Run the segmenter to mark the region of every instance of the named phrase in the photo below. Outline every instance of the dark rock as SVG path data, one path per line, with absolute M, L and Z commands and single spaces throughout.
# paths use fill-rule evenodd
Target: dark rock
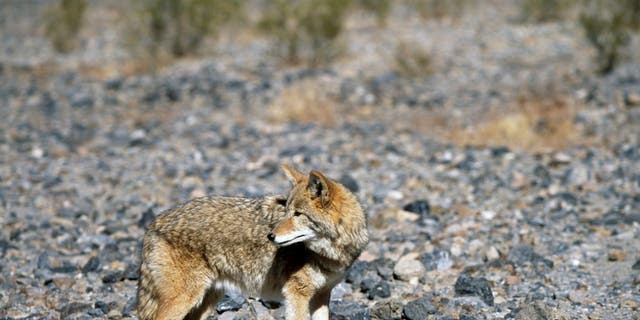
M 494 300 L 491 288 L 488 281 L 484 278 L 480 277 L 473 277 L 465 273 L 462 273 L 457 280 L 454 287 L 456 295 L 463 296 L 467 295 L 480 297 L 487 305 L 492 306 L 494 305 Z
M 532 246 L 528 244 L 518 244 L 511 247 L 509 252 L 508 259 L 518 266 L 521 266 L 527 263 L 541 263 L 549 268 L 553 268 L 553 263 L 551 260 L 547 259 L 536 253 L 534 251 Z
M 112 271 L 106 274 L 102 279 L 103 283 L 114 283 L 123 280 L 123 273 L 120 271 L 119 271 L 115 270 L 117 271 Z
M 432 252 L 424 253 L 421 258 L 421 261 L 425 267 L 426 271 L 437 270 L 444 270 L 449 268 L 454 264 L 448 251 L 435 248 Z
M 121 88 L 122 84 L 123 81 L 121 77 L 116 77 L 118 78 L 113 78 L 106 81 L 105 84 L 105 88 L 109 90 L 118 90 Z
M 96 256 L 92 256 L 82 268 L 82 273 L 86 274 L 87 273 L 97 271 L 100 265 L 100 259 Z
M 90 93 L 88 92 L 80 92 L 73 94 L 70 99 L 70 105 L 74 108 L 92 108 L 94 105 L 94 99 Z
M 415 300 L 409 302 L 404 306 L 403 310 L 403 314 L 407 319 L 412 320 L 422 320 L 427 319 L 428 315 L 434 314 L 438 311 L 428 298 L 422 297 Z
M 146 209 L 142 215 L 142 216 L 138 222 L 138 226 L 145 229 L 150 221 L 152 221 L 155 217 L 155 215 L 152 207 L 149 207 L 147 210 Z
M 338 301 L 332 301 L 330 304 L 330 320 L 371 320 L 369 310 L 366 305 L 360 303 L 349 301 L 343 300 Z
M 639 259 L 633 264 L 632 269 L 635 270 L 640 270 L 640 259 Z
M 385 300 L 380 300 L 374 304 L 370 311 L 370 315 L 371 319 L 380 320 L 385 320 L 389 319 L 394 320 L 402 318 L 402 314 L 403 306 L 401 302 L 397 300 L 393 299 L 389 299 Z
M 381 281 L 377 283 L 374 286 L 368 290 L 368 298 L 374 300 L 372 299 L 381 298 L 387 298 L 391 296 L 391 292 L 390 285 L 385 281 Z
M 51 268 L 52 271 L 56 273 L 73 273 L 77 271 L 78 269 L 78 267 L 67 262 L 65 262 L 61 265 L 56 267 Z
M 508 147 L 504 146 L 497 146 L 499 147 L 495 147 L 491 148 L 491 153 L 493 157 L 501 157 L 510 152 L 510 150 Z
M 111 309 L 111 306 L 103 301 L 98 301 L 94 303 L 94 308 L 97 308 L 101 310 L 104 314 L 108 314 Z
M 364 273 L 369 267 L 369 263 L 362 261 L 356 261 L 347 271 L 345 275 L 345 281 L 352 284 L 355 288 L 360 287 L 361 281 L 362 283 Z
M 127 316 L 132 316 L 135 312 L 135 308 L 137 304 L 137 300 L 135 297 L 131 297 L 127 302 L 123 308 L 122 313 L 121 311 L 122 316 L 129 317 Z
M 383 279 L 388 280 L 393 278 L 393 270 L 394 262 L 389 259 L 381 258 L 373 261 L 371 263 L 376 270 L 379 276 L 381 276 Z
M 134 281 L 139 279 L 140 273 L 139 266 L 136 264 L 129 264 L 125 270 L 122 274 L 122 277 L 127 280 L 134 280 Z
M 535 167 L 533 172 L 533 176 L 536 177 L 536 181 L 539 186 L 543 188 L 547 188 L 551 183 L 551 175 L 547 168 L 541 165 L 539 165 Z
M 412 202 L 407 204 L 403 207 L 403 210 L 420 214 L 422 216 L 429 216 L 430 214 L 430 207 L 429 203 L 425 200 L 416 200 Z
M 227 311 L 235 311 L 239 310 L 246 301 L 246 300 L 241 294 L 235 293 L 227 293 L 219 300 L 216 306 L 216 310 L 218 314 L 223 313 Z
M 64 319 L 68 317 L 73 314 L 87 310 L 92 308 L 90 304 L 77 302 L 71 302 L 58 310 L 60 314 L 60 319 Z
M 42 252 L 38 257 L 37 265 L 38 269 L 50 269 L 49 256 L 48 252 Z
M 351 176 L 347 174 L 344 174 L 339 180 L 339 182 L 352 192 L 357 193 L 359 190 L 359 186 L 356 180 Z

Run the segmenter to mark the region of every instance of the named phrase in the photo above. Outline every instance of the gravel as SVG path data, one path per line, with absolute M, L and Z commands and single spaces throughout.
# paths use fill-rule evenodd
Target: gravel
M 283 67 L 273 60 L 260 40 L 243 45 L 222 37 L 216 58 L 196 57 L 172 63 L 152 74 L 98 71 L 81 65 L 110 65 L 126 57 L 96 21 L 86 33 L 95 35 L 83 50 L 57 56 L 30 25 L 35 24 L 32 6 L 42 6 L 43 1 L 15 4 L 1 11 L 0 86 L 0 319 L 106 319 L 133 318 L 141 241 L 147 224 L 161 211 L 189 199 L 208 194 L 246 196 L 285 193 L 290 185 L 277 167 L 282 162 L 306 171 L 315 168 L 340 181 L 359 197 L 368 215 L 371 243 L 332 292 L 331 319 L 574 319 L 597 318 L 632 319 L 640 311 L 640 108 L 636 107 L 640 88 L 640 64 L 629 62 L 605 77 L 589 73 L 589 49 L 569 22 L 521 25 L 513 21 L 514 5 L 484 6 L 456 21 L 422 21 L 403 11 L 394 12 L 386 30 L 375 29 L 366 18 L 353 20 L 345 37 L 347 56 L 324 68 Z M 540 119 L 523 118 L 541 130 L 566 115 L 580 142 L 534 148 L 494 142 L 486 131 L 474 131 L 475 135 L 487 134 L 486 143 L 459 143 L 456 124 L 481 125 L 485 115 L 499 115 L 492 124 L 502 130 L 505 119 L 518 119 L 519 98 L 538 91 L 537 98 L 558 95 L 568 99 L 575 113 Z M 393 71 L 389 62 L 400 33 L 410 43 L 431 46 L 439 66 L 431 75 L 410 80 Z M 218 303 L 217 319 L 284 319 L 283 307 L 233 293 Z M 303 117 L 283 120 L 272 119 L 273 102 L 291 93 L 291 101 L 305 101 L 297 86 L 326 93 L 319 105 L 328 122 Z M 44 60 L 57 66 L 49 71 Z

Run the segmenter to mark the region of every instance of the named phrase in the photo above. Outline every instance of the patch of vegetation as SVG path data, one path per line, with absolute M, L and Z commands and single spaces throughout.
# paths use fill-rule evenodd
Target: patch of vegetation
M 77 36 L 82 26 L 86 9 L 86 0 L 59 0 L 57 3 L 47 8 L 44 14 L 45 28 L 45 35 L 49 40 L 56 51 L 64 53 L 71 51 L 77 46 L 78 41 Z
M 569 8 L 573 7 L 575 0 L 524 0 L 521 4 L 520 9 L 523 20 L 533 22 L 544 22 L 560 20 L 564 18 Z
M 277 54 L 283 57 L 288 63 L 298 63 L 304 60 L 313 66 L 324 64 L 335 58 L 339 52 L 338 38 L 344 28 L 344 22 L 351 0 L 301 0 L 297 1 L 279 0 L 268 1 L 262 18 L 259 24 L 260 29 L 265 33 L 275 38 L 276 42 Z
M 422 19 L 441 19 L 445 17 L 460 17 L 469 5 L 472 0 L 410 0 L 409 5 L 415 8 Z
M 172 56 L 180 57 L 197 52 L 205 38 L 216 36 L 223 25 L 243 15 L 244 2 L 240 0 L 138 0 L 138 17 L 141 24 L 136 36 L 142 39 L 149 39 L 144 44 L 153 56 L 157 56 L 163 53 L 167 53 Z
M 620 0 L 615 2 L 600 0 L 590 0 L 585 3 L 579 20 L 586 37 L 589 42 L 596 50 L 595 62 L 599 72 L 605 74 L 611 72 L 625 57 L 625 53 L 633 33 L 637 33 L 640 29 L 640 0 Z
M 357 2 L 358 6 L 364 10 L 364 11 L 369 12 L 375 15 L 378 26 L 383 27 L 386 25 L 386 21 L 390 13 L 392 8 L 392 4 L 391 0 L 358 0 Z
M 394 69 L 401 75 L 408 78 L 416 78 L 428 76 L 434 72 L 434 60 L 432 54 L 424 48 L 405 42 L 401 42 L 396 48 L 394 56 Z

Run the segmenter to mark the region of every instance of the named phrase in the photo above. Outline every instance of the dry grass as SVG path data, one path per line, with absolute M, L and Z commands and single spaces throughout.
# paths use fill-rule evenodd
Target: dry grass
M 458 145 L 486 146 L 506 146 L 515 150 L 539 151 L 556 150 L 579 144 L 594 144 L 594 140 L 586 138 L 580 125 L 575 123 L 575 116 L 580 107 L 570 99 L 561 97 L 534 99 L 530 97 L 522 97 L 511 106 L 498 108 L 479 115 L 477 111 L 472 114 L 466 111 L 454 118 L 451 111 L 420 111 L 408 112 L 406 120 L 411 129 L 422 131 Z
M 309 123 L 317 123 L 326 126 L 330 126 L 336 123 L 339 110 L 337 104 L 326 92 L 321 89 L 321 85 L 316 81 L 310 80 L 305 80 L 294 84 L 282 90 L 279 96 L 275 98 L 267 110 L 267 118 L 271 121 L 278 123 L 294 121 Z

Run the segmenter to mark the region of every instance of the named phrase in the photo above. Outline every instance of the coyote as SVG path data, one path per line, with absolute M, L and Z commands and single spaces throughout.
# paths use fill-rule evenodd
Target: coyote
M 365 215 L 355 196 L 342 185 L 313 169 L 308 176 L 286 165 L 281 166 L 293 186 L 286 198 L 282 196 L 268 196 L 253 199 L 209 196 L 192 200 L 160 214 L 150 225 L 143 242 L 141 272 L 138 289 L 138 314 L 141 319 L 205 319 L 225 290 L 236 288 L 251 296 L 259 296 L 268 300 L 284 300 L 286 320 L 308 319 L 310 315 L 313 320 L 328 319 L 331 289 L 341 280 L 345 271 L 360 254 L 369 241 Z

